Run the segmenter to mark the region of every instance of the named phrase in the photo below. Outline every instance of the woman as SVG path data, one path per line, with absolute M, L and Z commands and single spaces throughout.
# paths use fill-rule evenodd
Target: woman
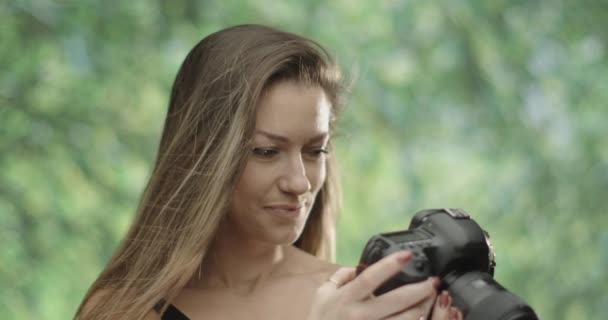
M 312 41 L 299 36 L 259 25 L 241 25 L 211 34 L 196 45 L 186 58 L 175 80 L 154 170 L 140 203 L 137 215 L 125 239 L 86 295 L 76 315 L 80 319 L 310 319 L 425 319 L 432 310 L 434 320 L 458 318 L 459 314 L 445 292 L 436 299 L 437 278 L 402 287 L 378 297 L 373 296 L 374 289 L 404 266 L 412 255 L 408 252 L 393 254 L 367 269 L 355 279 L 353 268 L 344 268 L 326 261 L 333 259 L 334 231 L 339 192 L 330 138 L 342 100 L 343 88 L 338 70 L 325 50 Z

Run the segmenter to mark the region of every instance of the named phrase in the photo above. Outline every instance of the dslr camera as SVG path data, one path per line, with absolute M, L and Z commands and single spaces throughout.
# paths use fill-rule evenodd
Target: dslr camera
M 375 235 L 371 237 L 364 249 L 357 270 L 358 275 L 368 266 L 394 252 L 408 249 L 414 253 L 412 259 L 400 272 L 376 289 L 373 293 L 377 296 L 400 286 L 425 280 L 429 277 L 436 276 L 441 279 L 440 291 L 446 289 L 452 297 L 454 306 L 461 310 L 466 320 L 539 320 L 534 310 L 520 298 L 507 290 L 494 279 L 495 257 L 489 236 L 464 210 L 444 208 L 418 211 L 412 219 L 408 230 Z

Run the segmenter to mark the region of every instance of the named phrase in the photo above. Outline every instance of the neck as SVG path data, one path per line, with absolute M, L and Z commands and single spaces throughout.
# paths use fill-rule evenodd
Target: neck
M 293 251 L 297 249 L 291 245 L 278 245 L 240 237 L 233 232 L 225 232 L 219 231 L 217 237 L 208 251 L 204 260 L 201 265 L 201 276 L 196 272 L 189 286 L 204 289 L 220 289 L 227 290 L 241 296 L 252 294 L 258 289 L 268 283 L 269 280 L 281 275 L 285 274 L 286 264 L 293 255 Z

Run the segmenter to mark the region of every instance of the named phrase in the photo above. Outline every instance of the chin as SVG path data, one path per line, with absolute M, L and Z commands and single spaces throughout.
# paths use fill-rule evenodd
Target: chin
M 301 230 L 297 232 L 295 231 L 278 234 L 269 235 L 271 242 L 277 245 L 290 245 L 294 243 L 298 240 L 301 235 Z

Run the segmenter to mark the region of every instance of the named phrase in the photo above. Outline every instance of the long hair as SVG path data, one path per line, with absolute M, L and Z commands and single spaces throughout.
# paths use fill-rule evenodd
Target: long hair
M 75 315 L 75 319 L 81 319 L 83 307 L 94 293 L 101 291 L 111 293 L 100 295 L 100 301 L 87 310 L 86 319 L 141 319 L 155 306 L 164 311 L 167 302 L 175 297 L 197 271 L 216 235 L 221 219 L 225 215 L 231 194 L 246 164 L 254 130 L 258 102 L 265 91 L 274 83 L 281 81 L 296 81 L 322 87 L 332 105 L 331 128 L 333 128 L 339 108 L 343 103 L 344 86 L 337 66 L 325 49 L 313 41 L 297 35 L 260 25 L 240 25 L 219 31 L 204 38 L 189 52 L 174 81 L 163 131 L 153 171 L 140 201 L 135 218 L 127 234 L 99 276 L 89 289 Z M 340 194 L 333 155 L 327 158 L 327 178 L 317 196 L 306 225 L 295 245 L 305 251 L 322 258 L 333 260 L 335 243 L 334 228 L 340 204 Z

